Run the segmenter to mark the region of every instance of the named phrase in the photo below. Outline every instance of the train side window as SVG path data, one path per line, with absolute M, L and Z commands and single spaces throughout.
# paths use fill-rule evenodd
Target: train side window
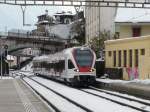
M 75 68 L 71 60 L 68 60 L 68 69 L 72 69 Z
M 65 60 L 61 60 L 60 62 L 59 60 L 59 65 L 62 70 L 66 69 L 65 68 Z

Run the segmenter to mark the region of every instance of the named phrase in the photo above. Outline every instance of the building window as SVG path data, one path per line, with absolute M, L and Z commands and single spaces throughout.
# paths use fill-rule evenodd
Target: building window
M 118 67 L 121 67 L 121 49 L 118 53 Z
M 141 49 L 141 55 L 145 55 L 145 49 Z
M 135 67 L 138 67 L 138 58 L 139 60 L 138 53 L 138 49 L 136 49 L 135 52 Z
M 112 53 L 111 51 L 108 51 L 108 56 L 111 57 Z
M 115 32 L 114 38 L 117 39 L 119 39 L 120 35 L 120 32 Z
M 124 67 L 126 67 L 127 63 L 127 51 L 125 50 L 123 51 L 124 61 Z
M 133 37 L 137 37 L 141 36 L 141 27 L 133 27 L 132 30 L 132 35 Z
M 116 51 L 113 51 L 113 58 L 114 64 L 113 62 L 115 68 L 116 66 Z
M 129 66 L 132 67 L 132 50 L 129 50 Z

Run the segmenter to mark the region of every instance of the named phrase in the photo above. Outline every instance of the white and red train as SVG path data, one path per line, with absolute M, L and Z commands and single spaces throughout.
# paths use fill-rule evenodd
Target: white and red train
M 57 53 L 51 55 L 43 56 L 38 57 L 34 58 L 33 63 L 34 72 L 36 75 L 40 75 L 56 79 L 62 80 L 72 85 L 90 85 L 94 83 L 96 78 L 96 71 L 94 67 L 96 59 L 96 56 L 94 52 L 90 48 L 86 47 L 72 47 L 74 48 L 69 48 Z

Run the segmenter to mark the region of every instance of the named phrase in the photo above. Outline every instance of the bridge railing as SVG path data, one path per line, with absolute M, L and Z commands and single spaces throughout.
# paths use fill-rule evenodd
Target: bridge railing
M 63 39 L 59 37 L 58 36 L 53 34 L 54 35 L 46 36 L 45 36 L 33 34 L 30 32 L 23 32 L 23 33 L 18 30 L 18 32 L 9 32 L 11 31 L 7 32 L 0 32 L 0 37 L 3 38 L 11 38 L 9 39 L 13 38 L 17 39 L 15 38 L 20 38 L 27 39 L 25 38 L 35 39 L 41 41 L 47 41 L 60 42 L 66 44 L 69 42 L 73 44 L 77 44 L 78 43 L 74 40 L 70 39 Z
M 0 3 L 3 4 L 15 5 L 30 6 L 32 5 L 45 6 L 43 5 L 48 6 L 79 6 L 96 7 L 114 7 L 131 8 L 150 8 L 150 0 L 0 0 Z
M 14 38 L 12 37 L 19 38 L 31 38 L 32 39 L 33 38 L 38 40 L 47 41 L 51 41 L 60 42 L 67 43 L 69 40 L 71 43 L 75 43 L 73 40 L 69 39 L 63 39 L 59 37 L 56 35 L 44 36 L 40 35 L 36 35 L 29 32 L 25 33 L 21 33 L 17 32 L 19 33 L 13 32 L 8 32 L 7 35 L 9 37 Z

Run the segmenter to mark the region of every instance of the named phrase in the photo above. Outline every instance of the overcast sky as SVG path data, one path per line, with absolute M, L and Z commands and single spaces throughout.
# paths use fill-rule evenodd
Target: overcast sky
M 40 6 L 27 6 L 26 8 L 25 19 L 25 23 L 27 24 L 31 24 L 31 26 L 29 26 L 23 27 L 22 18 L 22 11 L 20 6 L 15 6 L 0 4 L 0 31 L 3 31 L 13 29 L 27 29 L 25 30 L 30 29 L 28 30 L 35 28 L 35 24 L 37 21 L 37 16 L 38 16 L 45 13 L 45 10 L 48 10 L 49 11 L 49 15 L 52 15 L 57 12 L 65 11 L 69 11 L 71 10 L 74 14 L 75 12 L 74 7 L 67 7 L 46 6 L 48 7 Z

